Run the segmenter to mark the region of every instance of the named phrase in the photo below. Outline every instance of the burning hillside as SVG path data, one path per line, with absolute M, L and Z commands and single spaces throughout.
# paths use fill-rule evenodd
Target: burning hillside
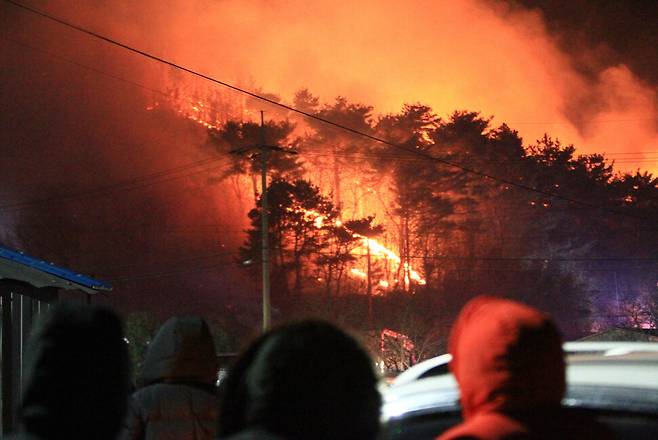
M 610 64 L 593 48 L 587 54 L 597 68 L 584 71 L 571 53 L 563 52 L 537 11 L 510 7 L 508 2 L 466 0 L 455 2 L 360 2 L 350 5 L 333 2 L 195 1 L 170 4 L 148 1 L 127 5 L 112 1 L 76 3 L 57 0 L 32 2 L 34 7 L 120 42 L 348 127 L 389 141 L 404 148 L 378 143 L 232 91 L 48 20 L 3 3 L 2 78 L 2 133 L 5 150 L 2 220 L 5 238 L 19 247 L 47 249 L 55 261 L 106 274 L 121 283 L 132 302 L 149 279 L 151 296 L 168 289 L 166 279 L 179 279 L 185 292 L 205 289 L 205 301 L 212 302 L 218 289 L 224 305 L 252 292 L 248 280 L 231 291 L 239 245 L 244 241 L 248 210 L 259 206 L 258 165 L 248 157 L 229 155 L 230 150 L 258 141 L 254 116 L 264 109 L 268 122 L 267 142 L 300 151 L 295 159 L 273 154 L 270 163 L 271 181 L 307 181 L 333 206 L 332 220 L 296 219 L 309 248 L 294 249 L 294 222 L 282 228 L 281 270 L 296 282 L 289 289 L 304 292 L 310 279 L 323 284 L 327 292 L 348 294 L 344 277 L 350 277 L 351 291 L 423 291 L 432 301 L 459 300 L 475 291 L 522 293 L 563 289 L 573 294 L 533 298 L 575 323 L 579 318 L 569 302 L 585 298 L 588 286 L 609 295 L 611 282 L 606 276 L 612 269 L 576 259 L 602 256 L 651 258 L 655 240 L 640 219 L 655 218 L 651 201 L 656 180 L 646 173 L 615 174 L 608 159 L 618 159 L 616 170 L 653 167 L 656 145 L 656 91 L 624 64 Z M 646 286 L 653 271 L 624 261 L 624 278 Z M 506 183 L 419 158 L 413 150 L 503 179 Z M 342 226 L 372 217 L 382 231 L 370 235 Z M 215 276 L 191 275 L 205 267 Z M 177 297 L 178 305 L 195 303 Z M 606 215 L 621 210 L 622 218 Z

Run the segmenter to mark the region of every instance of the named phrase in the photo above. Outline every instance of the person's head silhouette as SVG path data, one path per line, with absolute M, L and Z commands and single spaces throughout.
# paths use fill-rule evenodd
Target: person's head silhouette
M 60 304 L 52 310 L 42 322 L 37 324 L 28 346 L 26 381 L 18 414 L 21 431 L 34 437 L 45 439 L 114 439 L 122 424 L 126 409 L 129 389 L 129 359 L 120 319 L 115 313 L 106 308 Z
M 277 328 L 264 335 L 253 344 L 238 361 L 226 380 L 220 417 L 219 432 L 223 438 L 247 429 L 261 429 L 289 440 L 314 439 L 356 439 L 365 440 L 377 438 L 381 400 L 376 387 L 377 381 L 370 358 L 354 339 L 330 324 L 317 321 L 307 321 Z

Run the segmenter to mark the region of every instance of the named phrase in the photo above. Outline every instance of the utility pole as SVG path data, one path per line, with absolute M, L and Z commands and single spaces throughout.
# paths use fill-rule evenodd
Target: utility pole
M 616 312 L 617 316 L 615 320 L 617 323 L 617 321 L 622 315 L 621 305 L 620 301 L 619 292 L 619 287 L 618 282 L 617 275 L 616 271 L 613 271 L 614 280 L 615 288 L 616 310 Z
M 258 144 L 247 147 L 231 150 L 231 154 L 243 154 L 250 150 L 256 149 L 260 157 L 261 167 L 261 234 L 262 266 L 262 327 L 263 331 L 267 331 L 271 324 L 270 272 L 269 220 L 268 217 L 269 212 L 267 184 L 267 169 L 268 159 L 272 151 L 284 152 L 290 154 L 297 154 L 296 151 L 282 148 L 276 145 L 266 145 L 265 138 L 264 111 L 260 111 L 261 115 L 260 128 L 260 138 Z
M 269 247 L 268 197 L 267 188 L 267 162 L 270 150 L 265 144 L 264 112 L 261 109 L 260 142 L 261 170 L 261 187 L 262 194 L 261 198 L 262 242 L 262 311 L 263 315 L 262 320 L 262 328 L 264 332 L 268 330 L 270 326 L 271 318 L 270 290 L 270 266 Z
M 372 289 L 371 266 L 371 255 L 370 238 L 366 236 L 367 250 L 367 286 L 368 308 L 368 324 L 370 329 L 372 329 L 373 317 L 373 306 Z

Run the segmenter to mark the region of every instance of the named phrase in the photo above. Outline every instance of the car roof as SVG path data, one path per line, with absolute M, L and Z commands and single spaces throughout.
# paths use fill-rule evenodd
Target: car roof
M 568 384 L 611 386 L 633 388 L 645 390 L 658 390 L 658 343 L 636 342 L 574 342 L 565 344 L 564 348 L 567 356 L 567 380 Z
M 606 407 L 611 408 L 618 404 L 629 410 L 658 410 L 658 343 L 598 342 L 573 342 L 564 345 L 567 362 L 567 377 L 568 391 L 563 403 L 568 406 L 597 407 Z M 450 355 L 442 355 L 411 367 L 395 379 L 383 392 L 384 403 L 383 414 L 384 420 L 410 412 L 439 411 L 458 411 L 459 390 L 455 379 L 447 370 L 447 365 L 450 361 Z
M 432 376 L 437 376 L 448 372 L 447 367 L 452 358 L 452 354 L 444 354 L 419 363 L 400 373 L 391 383 L 395 385 L 399 385 L 409 383 L 421 378 Z

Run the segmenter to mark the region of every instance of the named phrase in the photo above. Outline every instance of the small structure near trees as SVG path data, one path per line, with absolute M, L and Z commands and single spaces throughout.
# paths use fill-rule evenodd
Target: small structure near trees
M 407 336 L 389 329 L 383 329 L 380 334 L 380 354 L 385 372 L 390 373 L 398 373 L 407 369 L 417 363 L 414 342 Z
M 59 290 L 77 290 L 86 294 L 88 303 L 92 294 L 113 289 L 110 284 L 72 271 L 8 248 L 0 246 L 0 304 L 2 321 L 1 352 L 1 373 L 2 437 L 15 429 L 15 413 L 23 382 L 25 347 L 33 322 L 50 308 L 52 304 L 59 301 Z

